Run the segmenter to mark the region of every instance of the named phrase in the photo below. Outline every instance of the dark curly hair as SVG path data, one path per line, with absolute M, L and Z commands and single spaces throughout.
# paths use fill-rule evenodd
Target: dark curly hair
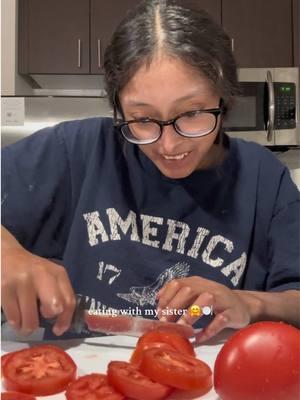
M 113 34 L 110 45 L 106 48 L 104 65 L 106 88 L 111 105 L 114 105 L 119 93 L 143 64 L 149 65 L 159 50 L 167 54 L 180 59 L 205 74 L 212 83 L 224 101 L 225 109 L 229 109 L 233 101 L 233 97 L 239 93 L 239 88 L 237 78 L 236 64 L 231 49 L 230 39 L 220 26 L 214 22 L 206 12 L 181 6 L 183 2 L 167 0 L 145 0 L 128 12 Z

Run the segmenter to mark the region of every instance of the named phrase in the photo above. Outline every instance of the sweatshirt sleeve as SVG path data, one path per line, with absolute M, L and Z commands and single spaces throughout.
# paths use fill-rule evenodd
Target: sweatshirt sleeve
M 2 151 L 2 223 L 16 238 L 25 248 L 34 253 L 47 258 L 61 258 L 64 248 L 70 223 L 71 184 L 69 166 L 64 142 L 63 123 L 54 127 L 44 129 L 12 145 L 5 147 Z
M 277 198 L 273 213 L 269 231 L 269 258 L 271 267 L 267 282 L 267 290 L 272 291 L 283 291 L 291 289 L 300 289 L 300 205 L 299 192 L 296 186 L 292 181 L 288 170 L 284 169 L 279 186 Z

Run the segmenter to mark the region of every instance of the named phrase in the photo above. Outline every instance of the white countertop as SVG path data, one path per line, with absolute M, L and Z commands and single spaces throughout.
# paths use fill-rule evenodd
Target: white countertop
M 291 176 L 300 191 L 300 149 L 291 149 L 287 151 L 280 153 L 275 153 L 278 158 L 281 162 L 287 166 L 290 171 Z

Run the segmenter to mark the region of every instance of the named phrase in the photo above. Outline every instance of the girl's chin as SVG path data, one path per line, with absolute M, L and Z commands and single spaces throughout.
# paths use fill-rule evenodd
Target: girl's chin
M 185 178 L 192 174 L 197 168 L 191 166 L 184 168 L 177 168 L 165 167 L 164 165 L 160 164 L 156 164 L 157 167 L 164 176 L 171 179 L 178 179 Z
M 162 171 L 161 171 L 163 175 L 167 178 L 172 179 L 182 179 L 186 178 L 191 175 L 192 172 L 179 174 L 180 173 L 169 173 Z

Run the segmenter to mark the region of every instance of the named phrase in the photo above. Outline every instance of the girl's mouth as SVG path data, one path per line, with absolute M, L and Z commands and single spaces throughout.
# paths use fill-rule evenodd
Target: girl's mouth
M 185 158 L 189 153 L 187 152 L 178 154 L 174 155 L 170 155 L 164 154 L 161 156 L 166 160 L 181 160 Z

